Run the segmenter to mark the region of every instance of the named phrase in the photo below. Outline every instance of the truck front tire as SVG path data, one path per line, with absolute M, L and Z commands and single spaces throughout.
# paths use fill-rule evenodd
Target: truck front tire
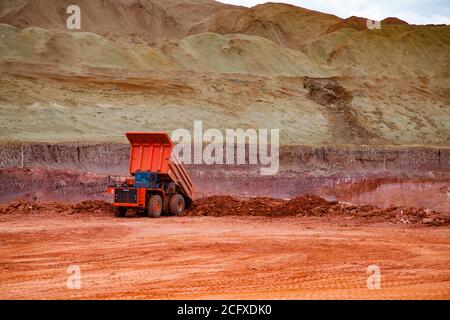
M 154 218 L 160 217 L 162 211 L 163 205 L 161 196 L 157 195 L 151 195 L 148 201 L 148 216 Z
M 115 207 L 117 206 L 113 207 L 113 211 L 115 216 L 118 217 L 125 217 L 125 216 L 127 212 L 127 208 L 123 207 Z
M 174 216 L 177 216 L 183 213 L 185 208 L 185 201 L 184 197 L 180 194 L 175 194 L 170 197 L 169 204 L 169 213 Z

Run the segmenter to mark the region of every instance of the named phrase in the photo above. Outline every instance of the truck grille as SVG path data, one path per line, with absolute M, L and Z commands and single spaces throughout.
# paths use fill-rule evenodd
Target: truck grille
M 137 194 L 136 189 L 115 189 L 115 202 L 118 203 L 137 203 Z

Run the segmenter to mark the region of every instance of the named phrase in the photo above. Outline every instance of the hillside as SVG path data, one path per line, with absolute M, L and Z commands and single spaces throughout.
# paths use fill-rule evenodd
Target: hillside
M 351 74 L 355 76 L 416 78 L 420 77 L 435 78 L 450 78 L 450 26 L 418 26 L 396 25 L 386 25 L 379 30 L 366 30 L 358 31 L 353 28 L 343 28 L 325 35 L 311 44 L 306 51 L 309 56 L 317 59 L 323 63 L 338 68 L 341 74 Z
M 119 37 L 130 40 L 152 42 L 159 42 L 166 39 L 180 39 L 187 35 L 187 31 L 195 24 L 218 11 L 230 7 L 210 0 L 167 0 L 163 1 L 153 0 L 106 0 L 100 1 L 80 0 L 75 3 L 80 6 L 82 13 L 82 27 L 83 31 L 111 37 Z M 0 3 L 0 22 L 21 28 L 34 27 L 39 27 L 47 29 L 66 30 L 65 22 L 67 18 L 66 8 L 75 2 L 67 0 L 46 0 L 42 1 L 26 0 L 7 0 Z
M 190 36 L 180 40 L 173 40 L 157 47 L 151 47 L 140 45 L 130 45 L 126 47 L 121 43 L 116 43 L 96 34 L 81 32 L 54 31 L 33 27 L 22 30 L 6 25 L 0 25 L 0 32 L 2 36 L 0 43 L 0 56 L 2 60 L 39 64 L 57 64 L 63 66 L 83 66 L 132 70 L 213 72 L 214 73 L 238 73 L 249 74 L 324 77 L 334 75 L 327 68 L 314 62 L 301 52 L 281 47 L 265 38 L 243 35 L 228 35 L 224 36 L 213 33 L 207 33 Z
M 285 4 L 271 3 L 267 3 L 250 8 L 231 8 L 227 10 L 220 10 L 208 19 L 198 24 L 191 29 L 190 33 L 207 32 L 213 32 L 223 34 L 244 34 L 261 36 L 271 40 L 279 45 L 299 50 L 303 49 L 305 45 L 318 38 L 322 35 L 327 28 L 342 20 L 338 17 L 314 11 Z
M 194 120 L 204 120 L 205 126 L 217 128 L 280 128 L 283 143 L 320 144 L 386 144 L 450 146 L 450 26 L 414 26 L 393 17 L 384 19 L 381 30 L 370 30 L 364 27 L 365 19 L 356 17 L 345 19 L 289 5 L 269 3 L 251 8 L 231 6 L 207 0 L 174 0 L 161 2 L 152 0 L 79 1 L 82 8 L 82 31 L 67 31 L 65 25 L 65 7 L 68 1 L 45 0 L 41 1 L 9 0 L 0 3 L 0 109 L 0 139 L 4 141 L 103 140 L 120 140 L 125 130 L 173 130 L 177 128 L 191 128 Z

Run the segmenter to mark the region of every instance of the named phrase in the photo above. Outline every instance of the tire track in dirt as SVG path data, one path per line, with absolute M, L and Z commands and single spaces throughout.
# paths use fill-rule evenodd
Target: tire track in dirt
M 319 299 L 348 298 L 367 299 L 374 298 L 423 299 L 450 298 L 450 272 L 447 267 L 450 262 L 448 238 L 450 234 L 449 227 L 432 228 L 413 226 L 398 226 L 384 223 L 359 225 L 350 222 L 345 226 L 337 224 L 327 217 L 310 217 L 276 219 L 259 217 L 189 217 L 154 219 L 143 218 L 119 219 L 102 216 L 87 217 L 74 215 L 61 217 L 6 215 L 0 219 L 0 239 L 3 245 L 0 249 L 0 282 L 2 298 L 44 298 L 99 299 L 114 298 L 161 299 L 230 298 Z M 82 290 L 69 290 L 65 287 L 68 265 L 79 264 L 82 272 Z M 367 267 L 371 264 L 378 264 L 382 272 L 382 290 L 370 290 L 366 289 Z M 88 241 L 94 233 L 94 240 Z

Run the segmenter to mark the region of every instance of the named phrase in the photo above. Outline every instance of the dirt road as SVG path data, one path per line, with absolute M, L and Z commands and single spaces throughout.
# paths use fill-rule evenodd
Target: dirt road
M 132 299 L 263 298 L 285 299 L 376 298 L 421 299 L 450 298 L 450 228 L 388 224 L 362 224 L 350 218 L 344 221 L 331 217 L 300 217 L 278 218 L 256 217 L 188 217 L 151 219 L 143 217 L 118 218 L 77 214 L 67 216 L 25 215 L 12 214 L 0 216 L 0 298 L 15 299 L 67 299 L 107 299 L 111 298 Z M 381 290 L 367 290 L 367 266 L 377 264 L 381 269 Z M 68 289 L 66 285 L 68 276 L 67 268 L 72 265 L 79 265 L 81 273 L 81 290 Z

